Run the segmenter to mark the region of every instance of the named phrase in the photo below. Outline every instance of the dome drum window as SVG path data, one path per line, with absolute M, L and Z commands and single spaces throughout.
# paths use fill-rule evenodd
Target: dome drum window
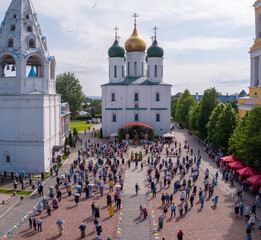
M 29 39 L 29 45 L 28 43 L 29 47 L 30 48 L 35 48 L 35 40 L 33 39 Z
M 13 47 L 14 45 L 14 38 L 13 40 L 12 38 L 8 40 L 8 47 Z
M 14 24 L 12 25 L 11 26 L 11 31 L 15 31 L 16 27 Z
M 32 26 L 28 25 L 27 28 L 27 32 L 32 32 Z

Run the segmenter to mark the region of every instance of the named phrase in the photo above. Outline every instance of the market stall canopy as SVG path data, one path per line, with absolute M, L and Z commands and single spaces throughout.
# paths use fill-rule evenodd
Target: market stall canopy
M 121 129 L 129 127 L 138 126 L 140 126 L 148 128 L 153 129 L 152 126 L 149 125 L 141 122 L 134 122 L 126 124 L 119 128 Z
M 239 159 L 231 155 L 229 156 L 223 157 L 220 159 L 224 162 L 228 162 L 229 163 L 239 161 Z
M 242 176 L 250 176 L 259 175 L 260 173 L 260 172 L 253 168 L 249 167 L 244 167 L 246 168 L 243 168 L 239 170 L 236 171 Z
M 228 164 L 228 166 L 234 169 L 241 169 L 246 167 L 246 164 L 243 163 L 239 161 L 235 161 L 237 162 L 232 162 Z
M 162 136 L 165 138 L 171 138 L 175 137 L 174 134 L 168 133 L 167 133 Z
M 254 185 L 261 185 L 261 175 L 254 175 L 256 176 L 252 176 L 246 179 L 248 182 L 253 184 Z

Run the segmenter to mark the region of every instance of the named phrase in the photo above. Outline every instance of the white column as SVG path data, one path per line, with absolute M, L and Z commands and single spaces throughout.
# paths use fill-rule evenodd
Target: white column
M 259 56 L 259 64 L 258 68 L 259 78 L 258 77 L 259 81 L 258 87 L 261 87 L 261 56 Z
M 255 59 L 253 56 L 252 61 L 252 74 L 251 83 L 251 87 L 254 87 L 255 83 Z

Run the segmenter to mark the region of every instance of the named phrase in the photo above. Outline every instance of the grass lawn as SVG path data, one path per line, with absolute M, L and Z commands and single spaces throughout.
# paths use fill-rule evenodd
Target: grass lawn
M 0 193 L 9 194 L 13 194 L 15 191 L 17 195 L 31 195 L 32 191 L 28 191 L 16 190 L 1 189 L 0 188 Z
M 80 131 L 89 130 L 89 127 L 91 127 L 96 124 L 87 124 L 86 121 L 71 121 L 70 124 L 70 129 L 72 132 L 75 127 L 77 131 Z
M 47 178 L 49 178 L 50 174 L 49 173 L 45 173 L 44 176 L 45 181 Z M 41 179 L 41 175 L 37 176 L 31 178 L 33 179 L 38 179 L 39 176 Z

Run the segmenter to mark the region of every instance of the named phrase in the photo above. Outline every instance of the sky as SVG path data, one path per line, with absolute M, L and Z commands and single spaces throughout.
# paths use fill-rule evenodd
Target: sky
M 210 87 L 214 87 L 223 94 L 233 94 L 244 89 L 248 92 L 250 73 L 249 49 L 253 44 L 255 19 L 253 4 L 255 0 L 142 0 L 32 0 L 43 34 L 47 37 L 50 54 L 55 56 L 57 64 L 57 74 L 68 72 L 74 72 L 83 87 L 84 93 L 88 96 L 101 96 L 100 85 L 108 82 L 108 50 L 114 41 L 114 26 L 119 27 L 120 43 L 122 47 L 133 31 L 133 12 L 138 14 L 137 24 L 138 32 L 144 38 L 149 48 L 154 25 L 158 27 L 157 40 L 164 50 L 164 81 L 173 85 L 172 95 L 187 89 L 193 94 L 197 93 L 202 94 L 204 90 Z M 2 20 L 11 0 L 0 0 L 0 19 Z

